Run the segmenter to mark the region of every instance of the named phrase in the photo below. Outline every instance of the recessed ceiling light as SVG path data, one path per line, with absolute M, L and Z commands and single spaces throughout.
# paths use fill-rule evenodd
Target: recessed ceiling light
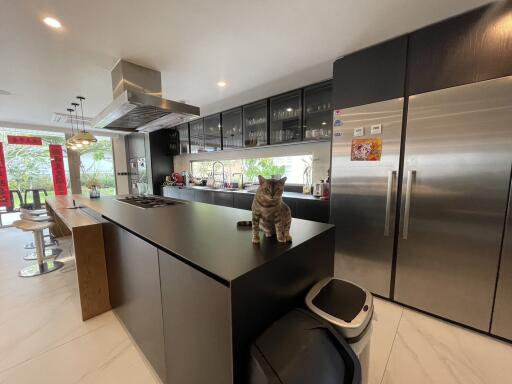
M 0 95 L 7 96 L 11 95 L 11 91 L 10 93 L 9 91 L 0 89 Z
M 58 20 L 51 17 L 47 17 L 43 19 L 43 22 L 47 25 L 52 28 L 58 29 L 62 27 L 62 25 Z
M 224 87 L 226 86 L 226 82 L 224 81 L 220 81 L 216 84 L 220 87 Z

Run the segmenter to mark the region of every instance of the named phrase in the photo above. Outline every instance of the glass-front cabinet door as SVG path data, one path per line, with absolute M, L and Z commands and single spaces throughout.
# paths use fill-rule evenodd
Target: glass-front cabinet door
M 270 115 L 271 119 L 270 130 L 270 143 L 273 144 L 302 141 L 302 101 L 301 90 L 292 92 L 278 96 L 270 99 Z
M 178 126 L 177 125 L 177 129 L 179 136 L 179 140 L 180 154 L 185 154 L 189 153 L 189 127 L 188 123 L 185 123 Z
M 240 107 L 222 113 L 222 131 L 223 149 L 243 148 L 243 140 L 242 117 L 242 108 Z
M 243 109 L 243 124 L 244 146 L 247 147 L 252 147 L 266 145 L 268 144 L 268 138 L 267 133 L 268 129 L 267 112 L 267 99 L 244 106 Z
M 204 118 L 204 133 L 205 151 L 210 152 L 215 151 L 219 151 L 222 149 L 221 136 L 221 120 L 220 113 L 215 114 Z
M 312 86 L 304 89 L 305 118 L 304 125 L 304 140 L 329 140 L 331 136 L 332 121 L 333 117 L 332 98 L 332 82 L 330 81 L 324 83 Z
M 189 122 L 190 132 L 190 153 L 196 153 L 205 151 L 204 135 L 203 124 L 203 119 L 197 119 Z

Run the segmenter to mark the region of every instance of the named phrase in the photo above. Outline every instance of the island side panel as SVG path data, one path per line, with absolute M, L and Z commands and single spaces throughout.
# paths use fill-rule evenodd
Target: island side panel
M 104 246 L 103 232 L 101 224 L 95 224 L 84 226 L 76 227 L 72 229 L 72 234 L 77 273 L 81 307 L 82 311 L 82 318 L 84 321 L 107 311 L 111 309 Z
M 166 382 L 166 374 L 162 310 L 158 256 L 157 249 L 149 243 L 112 222 L 104 221 L 103 225 L 110 297 L 112 306 L 117 316 L 129 332 L 147 359 L 164 383 Z
M 232 351 L 231 328 L 230 295 L 229 288 L 165 252 L 158 250 L 159 255 L 163 311 L 167 376 L 168 383 L 191 384 L 227 384 L 232 383 Z
M 235 383 L 247 383 L 247 364 L 249 360 L 249 352 L 250 344 L 271 324 L 280 317 L 295 307 L 303 306 L 305 297 L 310 288 L 318 281 L 324 278 L 333 276 L 334 270 L 334 226 L 324 232 L 293 248 L 258 268 L 232 281 L 231 286 L 233 350 Z

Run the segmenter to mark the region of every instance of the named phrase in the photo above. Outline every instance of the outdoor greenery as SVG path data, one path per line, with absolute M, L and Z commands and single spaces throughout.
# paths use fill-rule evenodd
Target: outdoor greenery
M 248 180 L 255 181 L 260 174 L 266 178 L 271 178 L 272 175 L 284 175 L 286 172 L 286 165 L 279 166 L 274 164 L 274 160 L 271 158 L 261 158 L 257 159 L 244 159 L 244 174 Z
M 53 183 L 49 151 L 49 144 L 55 144 L 62 145 L 64 152 L 67 182 L 69 187 L 69 175 L 67 169 L 65 138 L 63 134 L 54 134 L 41 131 L 27 131 L 20 132 L 0 128 L 0 141 L 4 143 L 4 153 L 10 189 L 19 189 L 22 193 L 26 190 L 35 188 L 46 189 L 49 196 L 54 196 Z M 80 166 L 80 175 L 83 193 L 88 193 L 89 186 L 96 185 L 101 188 L 101 193 L 105 195 L 115 195 L 115 179 L 113 165 L 111 139 L 101 138 L 96 142 L 80 150 L 81 161 Z M 17 135 L 41 137 L 43 144 L 39 146 L 29 145 L 17 145 L 7 144 L 7 135 Z M 15 207 L 20 206 L 16 195 L 15 200 Z M 31 196 L 27 195 L 27 203 L 31 202 Z

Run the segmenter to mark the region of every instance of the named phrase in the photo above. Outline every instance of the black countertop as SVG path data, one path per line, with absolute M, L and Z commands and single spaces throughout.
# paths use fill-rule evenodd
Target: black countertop
M 183 189 L 202 190 L 214 192 L 223 192 L 241 194 L 250 194 L 254 195 L 255 191 L 242 190 L 238 189 L 232 190 L 227 189 L 206 187 L 198 186 L 165 186 L 164 184 L 163 188 L 176 188 Z M 323 200 L 319 198 L 312 195 L 307 195 L 302 193 L 294 192 L 286 192 L 283 193 L 283 197 L 296 199 L 309 200 L 328 203 L 330 200 Z
M 194 202 L 190 202 L 164 207 L 143 209 L 118 201 L 113 197 L 102 197 L 98 199 L 90 199 L 84 196 L 74 195 L 73 197 L 79 204 L 89 208 L 160 248 L 180 258 L 199 269 L 221 280 L 226 284 L 263 264 L 268 262 L 291 249 L 328 230 L 332 229 L 333 225 L 293 218 L 291 228 L 292 243 L 280 243 L 274 238 L 268 239 L 260 232 L 260 245 L 252 245 L 250 228 L 238 229 L 236 223 L 242 220 L 251 220 L 251 211 Z

